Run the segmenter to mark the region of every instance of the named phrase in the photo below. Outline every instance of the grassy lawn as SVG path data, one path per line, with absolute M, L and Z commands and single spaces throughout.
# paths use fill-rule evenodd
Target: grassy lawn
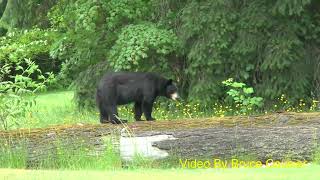
M 59 92 L 50 92 L 39 95 L 36 99 L 36 105 L 32 107 L 31 112 L 25 117 L 21 119 L 21 127 L 26 128 L 31 128 L 46 127 L 52 125 L 70 124 L 81 123 L 98 123 L 98 111 L 93 112 L 87 111 L 79 112 L 73 100 L 73 95 L 74 95 L 72 91 L 61 91 Z
M 32 107 L 31 112 L 25 117 L 21 117 L 20 124 L 19 128 L 32 128 L 47 127 L 53 125 L 71 124 L 82 123 L 91 123 L 95 124 L 100 123 L 99 118 L 98 109 L 86 110 L 79 111 L 73 99 L 74 94 L 73 91 L 60 91 L 56 92 L 48 92 L 38 95 L 36 99 L 36 105 Z M 154 117 L 158 120 L 169 119 L 167 118 L 173 119 L 182 114 L 176 114 L 159 108 L 155 108 L 153 113 Z M 118 110 L 120 117 L 130 121 L 134 121 L 134 117 L 132 109 L 133 105 L 131 104 L 126 106 L 119 106 Z M 171 115 L 169 118 L 168 114 Z
M 32 128 L 47 127 L 53 125 L 71 124 L 82 123 L 92 123 L 96 124 L 99 123 L 99 116 L 97 108 L 90 110 L 85 110 L 79 111 L 73 99 L 74 94 L 73 91 L 59 91 L 55 92 L 48 92 L 41 94 L 36 97 L 36 105 L 32 107 L 31 111 L 26 117 L 22 117 L 18 120 L 20 125 L 12 128 L 12 129 L 19 128 Z M 188 118 L 196 118 L 205 116 L 205 113 L 199 109 L 199 105 L 195 105 L 193 106 L 187 105 L 184 107 L 178 102 L 170 101 L 171 105 L 168 109 L 163 108 L 155 107 L 154 106 L 153 115 L 159 121 L 171 119 Z M 132 109 L 134 104 L 130 104 L 125 106 L 119 106 L 118 109 L 119 115 L 120 117 L 129 121 L 134 121 L 134 117 Z
M 89 110 L 85 110 L 79 111 L 73 99 L 74 94 L 73 91 L 60 91 L 56 92 L 48 92 L 38 95 L 36 99 L 36 105 L 32 107 L 31 112 L 25 117 L 21 117 L 19 120 L 19 125 L 11 128 L 11 129 L 20 128 L 32 128 L 47 127 L 53 125 L 55 125 L 85 123 L 91 123 L 95 124 L 99 123 L 99 116 L 98 109 L 96 108 Z M 231 114 L 227 114 L 234 111 L 231 106 L 213 105 L 211 110 L 202 110 L 199 104 L 182 104 L 181 102 L 166 100 L 170 104 L 159 107 L 161 106 L 159 104 L 155 104 L 152 115 L 159 121 L 164 121 L 176 119 L 194 118 L 211 117 L 222 117 L 226 115 L 233 115 Z M 119 106 L 118 110 L 120 118 L 130 121 L 134 121 L 132 107 L 133 109 L 133 103 L 125 106 Z
M 91 159 L 86 156 L 69 156 L 68 152 L 61 156 L 58 169 L 52 170 L 35 170 L 13 169 L 0 169 L 0 179 L 39 179 L 43 180 L 50 179 L 121 179 L 147 179 L 151 178 L 156 179 L 235 179 L 239 180 L 243 179 L 264 179 L 268 180 L 281 179 L 317 179 L 320 175 L 320 166 L 314 165 L 302 168 L 261 168 L 255 169 L 251 168 L 239 169 L 180 169 L 175 166 L 167 167 L 160 165 L 157 166 L 151 161 L 136 160 L 130 169 L 122 169 L 120 156 L 111 150 L 106 155 L 97 159 L 91 158 Z M 99 123 L 98 110 L 79 112 L 74 104 L 72 91 L 61 91 L 59 92 L 52 92 L 41 94 L 37 97 L 37 104 L 33 106 L 31 111 L 27 116 L 21 119 L 21 128 L 29 128 L 46 127 L 52 125 L 84 123 Z M 9 152 L 2 153 L 2 162 L 0 156 L 0 167 L 6 168 L 8 167 L 25 168 L 25 159 L 18 154 Z M 163 114 L 171 114 L 172 117 L 179 115 L 163 109 L 155 109 L 154 114 L 156 118 L 161 120 L 169 118 Z M 119 114 L 126 119 L 132 120 L 133 115 L 129 108 L 123 107 L 119 107 Z M 184 116 L 183 114 L 185 110 L 186 114 L 201 112 L 191 107 L 186 110 L 182 109 L 180 115 Z M 53 163 L 47 166 L 43 166 L 42 169 L 49 169 L 57 166 Z M 161 168 L 159 169 L 151 169 L 153 168 Z M 72 170 L 74 169 L 82 169 L 80 170 Z
M 320 166 L 310 166 L 312 167 L 299 168 L 277 169 L 273 168 L 255 169 L 203 169 L 191 170 L 173 169 L 169 170 L 147 169 L 130 170 L 110 171 L 90 171 L 84 170 L 80 171 L 50 170 L 27 170 L 5 169 L 0 169 L 0 177 L 11 180 L 20 179 L 26 180 L 31 179 L 39 179 L 43 180 L 56 179 L 93 179 L 131 179 L 129 180 L 138 179 L 159 179 L 217 179 L 221 180 L 230 179 L 241 180 L 248 179 L 253 180 L 257 179 L 262 180 L 289 180 L 293 179 L 314 180 L 320 177 Z

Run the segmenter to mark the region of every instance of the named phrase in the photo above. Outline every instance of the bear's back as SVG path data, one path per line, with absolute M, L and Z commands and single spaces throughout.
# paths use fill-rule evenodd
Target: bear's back
M 153 80 L 157 81 L 163 78 L 157 74 L 149 72 L 108 72 L 110 73 L 106 73 L 102 79 L 106 82 L 121 84 L 125 83 L 129 81 L 140 81 Z

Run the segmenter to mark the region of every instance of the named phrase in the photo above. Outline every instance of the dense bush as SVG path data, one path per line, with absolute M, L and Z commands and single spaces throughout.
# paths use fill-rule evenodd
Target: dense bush
M 74 82 L 79 104 L 93 104 L 92 94 L 101 75 L 105 70 L 120 71 L 155 71 L 176 79 L 185 99 L 206 106 L 225 99 L 227 90 L 221 82 L 231 77 L 237 82 L 242 82 L 255 89 L 256 95 L 264 98 L 266 106 L 270 105 L 273 100 L 286 94 L 290 103 L 299 103 L 299 99 L 310 99 L 319 98 L 320 81 L 319 71 L 320 67 L 320 2 L 315 0 L 278 0 L 274 1 L 262 0 L 250 0 L 246 1 L 224 0 L 215 1 L 209 0 L 200 1 L 196 0 L 185 1 L 169 0 L 158 1 L 154 0 L 97 0 L 93 1 L 79 0 L 60 0 L 53 3 L 54 7 L 50 9 L 48 16 L 51 26 L 60 35 L 51 36 L 55 41 L 45 48 L 50 48 L 51 58 L 64 61 L 59 75 L 61 80 Z M 11 56 L 22 56 L 17 49 Z M 33 55 L 38 53 L 32 50 L 38 47 L 28 47 Z M 47 38 L 42 35 L 37 35 L 41 38 Z M 44 35 L 47 31 L 40 30 Z M 43 5 L 44 0 L 38 4 Z M 32 7 L 27 3 L 26 7 Z
M 99 81 L 105 72 L 106 73 L 110 68 L 107 62 L 105 61 L 100 62 L 100 63 L 92 65 L 87 68 L 87 70 L 81 72 L 75 80 L 75 89 L 76 93 L 74 97 L 80 109 L 90 107 L 95 107 L 95 102 L 96 88 Z
M 50 19 L 55 29 L 64 34 L 56 42 L 53 46 L 51 53 L 52 57 L 65 60 L 59 78 L 66 79 L 72 79 L 75 85 L 77 101 L 80 106 L 87 104 L 93 104 L 93 93 L 96 87 L 96 83 L 107 69 L 113 70 L 148 71 L 154 71 L 163 72 L 168 71 L 168 62 L 165 56 L 172 56 L 172 54 L 177 47 L 177 38 L 173 33 L 165 29 L 161 29 L 154 24 L 146 21 L 150 10 L 147 1 L 116 0 L 106 1 L 86 1 L 82 0 L 66 1 L 62 0 L 55 6 L 49 14 Z
M 34 61 L 39 68 L 39 69 L 45 72 L 52 72 L 56 73 L 60 71 L 61 67 L 60 68 L 61 61 L 51 58 L 49 54 L 51 46 L 55 40 L 58 36 L 56 32 L 49 30 L 34 29 L 30 30 L 17 30 L 9 32 L 6 36 L 0 37 L 0 66 L 3 66 L 7 64 L 13 67 L 10 72 L 11 74 L 7 75 L 5 80 L 10 79 L 9 75 L 14 75 L 18 72 L 13 68 L 19 65 L 26 68 L 28 65 L 25 61 L 25 59 L 32 59 L 33 63 Z
M 319 77 L 315 75 L 319 67 L 319 38 L 320 34 L 319 8 L 320 4 L 315 1 L 306 0 L 300 1 L 279 1 L 275 3 L 254 0 L 248 1 L 190 1 L 186 2 L 169 0 L 163 1 L 95 1 L 89 2 L 77 0 L 76 5 L 68 4 L 67 12 L 68 18 L 62 18 L 71 25 L 66 26 L 67 39 L 75 37 L 71 42 L 72 46 L 68 62 L 72 64 L 67 73 L 76 74 L 86 70 L 89 65 L 96 64 L 102 61 L 107 57 L 110 67 L 114 70 L 141 71 L 155 71 L 175 77 L 179 82 L 187 99 L 207 105 L 225 98 L 225 91 L 220 82 L 232 76 L 237 81 L 242 81 L 256 89 L 258 95 L 269 101 L 286 93 L 292 102 L 301 98 L 307 99 L 313 96 L 319 96 Z M 71 15 L 70 6 L 74 10 L 82 16 Z M 73 72 L 69 70 L 77 66 L 82 66 Z M 93 46 L 89 42 L 95 42 Z
M 169 31 L 157 28 L 152 24 L 141 24 L 137 25 L 131 25 L 124 27 L 111 51 L 109 61 L 111 66 L 116 70 L 129 70 L 140 71 L 142 70 L 157 71 L 154 69 L 161 70 L 164 72 L 168 71 L 168 61 L 164 56 L 174 52 L 177 48 L 177 38 L 174 34 Z
M 273 2 L 256 0 L 244 1 L 169 1 L 155 3 L 155 10 L 162 11 L 154 13 L 158 15 L 155 21 L 160 22 L 174 30 L 183 44 L 187 66 L 184 73 L 189 77 L 189 98 L 193 100 L 197 99 L 209 103 L 222 97 L 222 89 L 219 85 L 222 80 L 233 77 L 238 81 L 245 82 L 254 87 L 259 95 L 271 100 L 283 94 L 287 94 L 293 100 L 310 97 L 320 92 L 316 86 L 312 85 L 318 78 L 314 76 L 318 68 L 319 56 L 319 47 L 320 25 L 319 16 L 320 2 L 308 0 L 278 1 Z M 164 5 L 167 9 L 162 8 Z

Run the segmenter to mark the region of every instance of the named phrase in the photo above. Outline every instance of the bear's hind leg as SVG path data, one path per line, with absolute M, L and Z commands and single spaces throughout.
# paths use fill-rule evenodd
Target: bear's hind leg
M 142 111 L 142 107 L 140 106 L 142 106 L 140 102 L 135 102 L 134 107 L 134 112 L 135 116 L 134 116 L 136 121 L 141 121 Z
M 151 116 L 153 105 L 153 101 L 144 101 L 142 105 L 143 111 L 144 114 L 147 121 L 153 121 L 156 119 Z
M 106 123 L 110 122 L 109 120 L 109 116 L 107 110 L 107 106 L 99 101 L 98 102 L 97 100 L 100 114 L 100 123 Z

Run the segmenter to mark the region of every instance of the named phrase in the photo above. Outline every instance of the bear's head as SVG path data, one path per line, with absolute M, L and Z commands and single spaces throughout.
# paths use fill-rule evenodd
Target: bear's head
M 165 95 L 166 97 L 174 100 L 178 100 L 180 98 L 178 94 L 178 90 L 176 86 L 173 84 L 173 80 L 171 79 L 169 79 L 166 84 L 166 88 L 165 88 L 166 90 Z

